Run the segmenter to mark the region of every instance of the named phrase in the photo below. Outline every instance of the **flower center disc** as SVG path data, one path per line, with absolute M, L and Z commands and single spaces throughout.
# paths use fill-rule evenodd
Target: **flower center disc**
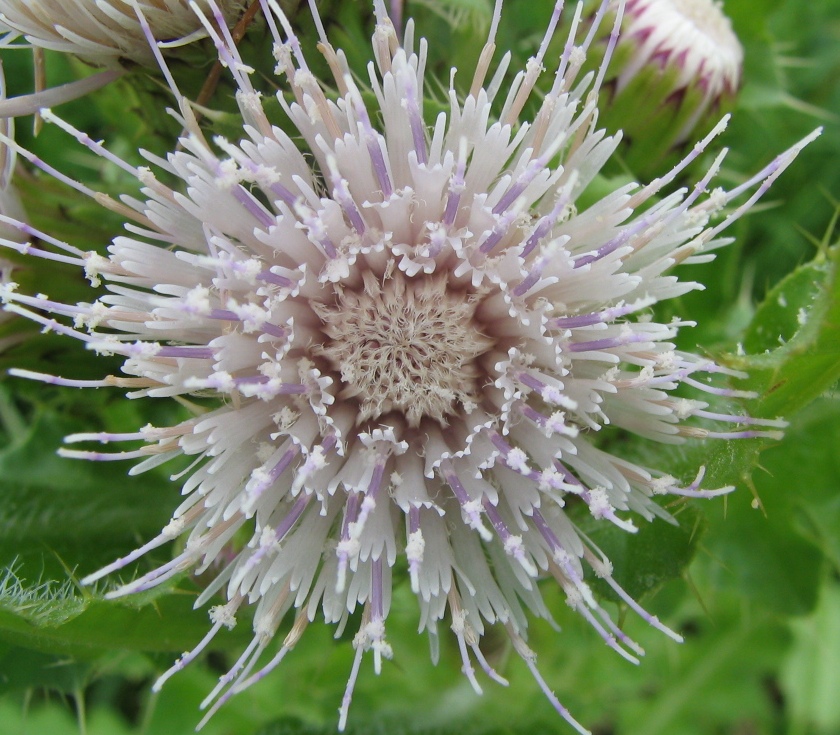
M 461 410 L 457 403 L 469 412 L 478 402 L 478 377 L 481 371 L 475 359 L 490 348 L 494 342 L 484 335 L 475 318 L 479 297 L 464 290 L 451 288 L 445 277 L 428 277 L 415 280 L 408 279 L 400 272 L 381 278 L 366 271 L 361 290 L 338 289 L 336 306 L 312 305 L 324 324 L 323 330 L 329 339 L 314 348 L 314 353 L 327 359 L 333 369 L 339 373 L 344 386 L 338 398 L 356 398 L 360 403 L 359 422 L 376 418 L 392 411 L 402 412 L 410 426 L 417 427 L 424 416 L 446 425 L 446 416 Z

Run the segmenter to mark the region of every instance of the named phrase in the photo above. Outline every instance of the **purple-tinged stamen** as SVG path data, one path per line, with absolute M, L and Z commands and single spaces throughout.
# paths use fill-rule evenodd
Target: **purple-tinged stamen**
M 189 346 L 163 346 L 156 352 L 155 357 L 181 358 L 200 359 L 213 359 L 215 356 L 215 350 L 209 347 Z
M 577 30 L 580 23 L 583 8 L 581 3 L 577 3 L 567 39 L 557 68 L 555 72 L 555 79 L 550 92 L 546 99 L 558 97 L 564 90 L 567 76 L 566 72 L 575 47 L 575 39 L 577 36 Z M 569 82 L 573 82 L 573 77 Z
M 570 603 L 575 610 L 581 614 L 599 634 L 608 646 L 631 663 L 638 665 L 640 660 L 619 645 L 616 639 L 640 656 L 644 654 L 644 650 L 633 640 L 618 628 L 603 608 L 598 605 L 585 582 L 571 562 L 571 556 L 563 547 L 539 511 L 534 508 L 533 519 L 549 547 L 554 558 L 556 573 L 561 575 L 575 587 L 580 597 L 580 602 L 574 601 Z M 601 622 L 592 615 L 589 608 L 595 611 L 610 631 L 605 630 Z M 562 578 L 558 580 L 567 592 L 566 582 Z
M 117 442 L 134 441 L 140 440 L 145 441 L 152 441 L 159 437 L 166 436 L 162 430 L 154 429 L 150 429 L 137 432 L 125 433 L 98 432 L 92 433 L 80 433 L 69 435 L 64 438 L 64 443 L 75 443 L 91 441 L 106 444 Z
M 294 208 L 298 200 L 298 197 L 294 195 L 291 191 L 282 184 L 277 181 L 269 186 L 269 189 L 291 208 Z
M 523 108 L 534 87 L 539 76 L 543 69 L 543 60 L 560 18 L 564 4 L 564 0 L 557 0 L 539 48 L 536 54 L 527 61 L 524 77 L 516 76 L 523 79 L 510 106 L 503 114 L 503 124 L 512 126 L 516 123 Z
M 367 489 L 367 496 L 375 499 L 378 495 L 381 488 L 388 456 L 379 454 L 377 458 L 372 476 Z
M 718 439 L 747 439 L 764 438 L 778 440 L 782 438 L 784 434 L 780 431 L 764 431 L 756 430 L 732 432 L 721 432 L 711 431 L 703 429 L 703 438 Z
M 56 115 L 49 109 L 41 109 L 41 115 L 44 121 L 55 125 L 69 134 L 86 147 L 101 157 L 109 161 L 133 176 L 137 178 L 139 173 L 136 167 L 131 165 L 111 152 L 99 142 L 92 140 L 89 135 L 79 130 L 61 118 Z
M 5 247 L 15 251 L 23 255 L 29 255 L 56 262 L 79 266 L 84 266 L 85 262 L 83 259 L 60 255 L 48 251 L 33 247 L 30 243 L 19 243 L 2 238 L 0 238 L 0 247 Z M 5 222 L 11 218 L 0 216 L 0 222 Z M 14 223 L 14 219 L 12 221 L 6 223 Z
M 652 299 L 641 299 L 630 304 L 608 308 L 600 312 L 595 312 L 574 316 L 551 318 L 546 325 L 549 329 L 571 329 L 595 325 L 601 323 L 609 323 L 621 317 L 640 310 L 656 302 Z
M 549 214 L 544 216 L 538 221 L 531 234 L 526 241 L 519 255 L 523 259 L 527 258 L 541 240 L 547 236 L 553 228 L 560 216 L 568 205 L 571 199 L 572 191 L 577 181 L 577 174 L 575 171 L 570 177 L 560 196 Z
M 338 728 L 339 732 L 343 732 L 346 726 L 347 719 L 351 702 L 363 655 L 365 650 L 364 639 L 364 629 L 368 622 L 369 618 L 369 606 L 366 606 L 362 617 L 362 621 L 358 632 L 354 640 L 354 645 L 356 648 L 354 659 L 345 690 L 339 710 L 339 719 Z
M 501 453 L 503 457 L 507 457 L 512 450 L 513 452 L 513 448 L 497 431 L 489 430 L 485 432 L 487 436 L 496 449 Z
M 520 213 L 516 208 L 512 210 L 506 210 L 502 215 L 498 217 L 495 225 L 481 245 L 479 246 L 478 251 L 484 255 L 489 254 L 494 248 L 510 230 Z
M 550 263 L 553 258 L 553 253 L 548 253 L 538 258 L 525 278 L 518 284 L 514 288 L 511 293 L 516 298 L 521 298 L 542 279 L 543 271 Z
M 705 466 L 701 466 L 693 482 L 685 488 L 681 488 L 676 486 L 674 478 L 668 477 L 664 477 L 653 480 L 650 485 L 655 493 L 666 493 L 681 496 L 706 499 L 716 497 L 730 493 L 736 488 L 733 486 L 727 486 L 711 490 L 698 490 L 706 471 Z
M 788 422 L 780 419 L 765 419 L 748 416 L 725 414 L 706 411 L 701 409 L 691 411 L 692 415 L 696 416 L 724 422 L 740 424 L 765 426 L 777 428 L 784 428 L 788 426 Z
M 724 388 L 715 387 L 693 379 L 686 375 L 681 377 L 681 382 L 711 394 L 725 397 L 736 398 L 757 398 L 756 392 Z M 696 368 L 699 370 L 703 368 Z
M 619 1 L 616 11 L 616 16 L 605 51 L 600 63 L 598 73 L 595 81 L 591 89 L 590 94 L 598 94 L 601 88 L 606 72 L 619 39 L 621 24 L 624 12 L 624 2 Z M 596 19 L 584 44 L 584 51 L 588 48 L 596 28 L 600 24 L 600 20 Z M 602 6 L 603 9 L 607 3 L 604 3 Z
M 49 319 L 37 313 L 11 303 L 5 307 L 6 312 L 16 313 L 42 325 L 45 332 L 53 331 L 62 335 L 69 336 L 84 342 L 91 344 L 97 341 L 99 336 L 83 333 L 62 324 L 53 319 Z M 115 344 L 114 347 L 119 348 Z
M 255 636 L 228 672 L 222 676 L 216 686 L 204 700 L 200 703 L 199 707 L 201 710 L 206 709 L 224 688 L 226 686 L 235 679 L 247 660 L 258 646 L 260 642 L 260 636 L 256 635 Z M 199 724 L 196 729 L 200 729 L 203 725 L 216 710 L 215 706 Z
M 462 140 L 459 150 L 459 156 L 454 173 L 449 183 L 448 194 L 442 221 L 447 228 L 451 227 L 454 223 L 459 208 L 461 196 L 465 188 L 466 152 L 466 142 Z
M 132 5 L 140 23 L 142 31 L 149 47 L 153 54 L 157 64 L 167 82 L 167 84 L 177 100 L 182 101 L 183 97 L 165 61 L 149 24 L 139 6 L 135 1 Z M 199 12 L 199 19 L 203 17 Z
M 384 617 L 383 592 L 382 563 L 382 558 L 381 556 L 371 561 L 371 589 L 370 593 L 371 607 L 371 615 L 372 621 L 382 621 Z
M 425 165 L 428 161 L 428 156 L 424 126 L 422 117 L 418 103 L 417 93 L 413 77 L 409 76 L 406 85 L 406 96 L 404 102 L 408 116 L 413 139 L 414 149 L 416 153 L 418 162 Z
M 275 16 L 280 21 L 287 39 L 287 44 L 291 49 L 296 61 L 301 69 L 308 70 L 305 58 L 301 51 L 300 43 L 293 30 L 285 14 L 279 5 L 275 0 L 260 0 L 264 12 L 264 16 L 268 21 L 275 39 L 280 45 L 284 44 L 274 21 Z
M 480 515 L 482 504 L 480 500 L 472 500 L 452 467 L 451 462 L 448 461 L 441 465 L 440 471 L 445 481 L 452 490 L 461 507 L 463 515 L 471 529 L 475 529 L 486 542 L 492 540 L 492 535 L 482 522 Z
M 333 188 L 333 197 L 340 204 L 352 227 L 356 230 L 359 235 L 363 235 L 367 228 L 356 203 L 349 190 L 348 181 L 340 175 L 334 157 L 330 156 L 327 161 L 330 174 L 330 178 Z
M 702 234 L 706 243 L 742 216 L 758 201 L 787 167 L 791 164 L 803 147 L 807 145 L 823 133 L 821 126 L 807 136 L 790 149 L 775 158 L 771 163 L 755 176 L 740 186 L 727 193 L 726 198 L 727 204 L 747 189 L 751 187 L 759 180 L 764 179 L 756 192 L 718 225 Z
M 572 353 L 606 350 L 636 343 L 641 343 L 654 342 L 652 335 L 647 332 L 631 332 L 633 333 L 617 337 L 581 342 L 574 342 L 567 345 L 567 349 Z M 666 335 L 667 338 L 674 335 Z
M 363 138 L 367 148 L 376 177 L 379 182 L 383 197 L 386 201 L 393 194 L 393 190 L 382 147 L 384 143 L 382 137 L 373 127 L 370 121 L 369 115 L 359 92 L 354 83 L 348 78 L 348 86 L 352 91 L 352 102 L 357 115 Z
M 672 639 L 679 643 L 683 643 L 683 637 L 666 626 L 659 620 L 657 616 L 652 615 L 643 608 L 615 581 L 611 574 L 602 574 L 597 570 L 605 567 L 605 561 L 596 559 L 591 550 L 584 546 L 584 558 L 591 564 L 598 574 L 633 611 L 648 624 L 660 631 Z
M 398 35 L 398 39 L 402 34 L 402 13 L 404 0 L 391 0 L 389 13 L 391 21 Z
M 108 453 L 79 450 L 71 450 L 62 447 L 57 450 L 58 455 L 64 458 L 89 460 L 90 461 L 118 461 L 134 459 L 145 458 L 151 455 L 160 453 L 164 448 L 156 445 L 151 445 L 132 451 L 128 451 Z
M 717 156 L 702 179 L 695 184 L 691 193 L 682 201 L 680 205 L 670 212 L 662 221 L 660 227 L 664 229 L 678 217 L 684 214 L 699 196 L 703 193 L 713 177 L 717 174 L 724 159 L 729 149 L 724 148 Z
M 303 494 L 298 497 L 293 506 L 276 527 L 272 529 L 268 526 L 264 527 L 259 541 L 260 547 L 248 557 L 244 564 L 238 568 L 236 574 L 231 580 L 230 585 L 234 588 L 239 588 L 239 593 L 243 595 L 247 594 L 249 590 L 240 588 L 247 575 L 263 561 L 265 557 L 279 550 L 278 544 L 283 540 L 299 521 L 314 496 L 307 494 Z
M 530 421 L 550 435 L 557 434 L 564 434 L 567 436 L 576 436 L 578 432 L 577 427 L 567 424 L 563 413 L 555 414 L 550 417 L 544 415 L 523 401 L 518 408 L 523 417 Z
M 215 319 L 225 321 L 241 321 L 240 317 L 230 310 L 220 309 L 213 309 L 206 315 L 211 319 Z
M 138 592 L 146 591 L 166 581 L 182 571 L 188 570 L 200 555 L 200 549 L 193 549 L 184 551 L 170 561 L 156 568 L 142 577 L 113 591 L 106 593 L 105 599 L 116 599 L 120 597 Z
M 4 135 L 0 134 L 0 143 L 7 146 L 35 166 L 54 178 L 91 198 L 95 198 L 96 192 L 62 173 L 45 162 L 40 158 L 26 149 L 19 146 L 16 142 Z
M 535 507 L 532 511 L 532 519 L 537 529 L 543 537 L 553 553 L 560 549 L 564 550 L 556 535 L 547 523 L 539 510 Z
M 267 664 L 256 673 L 243 681 L 235 684 L 230 691 L 230 696 L 240 693 L 263 679 L 280 664 L 288 653 L 292 650 L 292 646 L 284 644 L 280 650 Z
M 247 498 L 243 509 L 247 516 L 252 512 L 257 502 L 264 492 L 270 488 L 282 475 L 298 455 L 300 451 L 299 445 L 293 444 L 264 477 L 254 484 L 246 487 Z
M 658 212 L 641 217 L 637 222 L 626 227 L 616 236 L 595 251 L 579 256 L 575 258 L 573 267 L 576 269 L 594 262 L 607 256 L 626 244 L 634 236 L 642 232 L 649 227 L 657 223 L 659 216 Z
M 232 687 L 231 694 L 237 694 L 265 678 L 285 657 L 296 645 L 309 622 L 309 620 L 305 613 L 300 613 L 297 617 L 293 625 L 291 630 L 284 639 L 283 644 L 280 650 L 271 661 L 262 668 L 255 674 L 243 681 L 238 682 Z
M 530 161 L 516 181 L 501 198 L 492 211 L 494 215 L 498 216 L 504 212 L 523 194 L 526 189 L 541 172 L 544 172 L 548 157 L 544 154 L 539 157 Z
M 659 191 L 665 186 L 669 184 L 704 151 L 710 142 L 724 131 L 731 116 L 726 114 L 702 140 L 697 142 L 689 153 L 673 168 L 663 177 L 657 178 L 652 181 L 639 192 L 634 195 L 627 204 L 628 208 L 635 209 L 651 196 Z
M 286 340 L 292 335 L 292 328 L 288 326 L 279 326 L 268 322 L 265 322 L 260 325 L 260 330 L 265 335 L 282 340 Z M 259 338 L 261 342 L 263 340 Z
M 357 522 L 362 502 L 362 493 L 358 492 L 349 493 L 345 504 L 339 543 L 336 550 L 338 561 L 336 580 L 336 592 L 341 592 L 345 589 L 347 568 L 351 552 L 351 532 Z
M 204 510 L 204 506 L 199 504 L 187 511 L 184 515 L 173 521 L 156 537 L 137 549 L 92 574 L 88 575 L 81 580 L 81 585 L 89 585 L 113 572 L 123 568 L 148 552 L 176 538 L 178 534 L 193 523 Z
M 497 683 L 503 686 L 509 686 L 509 681 L 503 677 L 494 669 L 490 665 L 481 651 L 477 642 L 470 644 L 470 648 L 479 664 L 487 676 Z
M 576 408 L 576 404 L 563 393 L 563 382 L 555 379 L 553 384 L 545 380 L 541 379 L 529 372 L 524 370 L 517 373 L 512 377 L 521 385 L 532 390 L 536 391 L 545 402 L 570 409 Z
M 296 213 L 300 219 L 302 225 L 306 231 L 308 239 L 315 244 L 320 246 L 324 255 L 328 258 L 332 260 L 337 258 L 339 253 L 333 242 L 329 237 L 323 222 L 315 213 L 312 209 L 304 205 L 298 205 L 296 208 Z
M 241 59 L 227 25 L 226 21 L 215 2 L 210 0 L 210 5 L 216 24 L 223 34 L 224 38 L 220 36 L 217 30 L 195 2 L 191 0 L 189 4 L 215 45 L 221 63 L 230 70 L 239 90 L 247 94 L 253 94 L 254 90 Z
M 601 4 L 592 21 L 587 35 L 581 47 L 585 53 L 593 41 L 600 28 L 602 22 L 607 9 L 612 0 L 602 0 Z M 624 4 L 623 0 L 619 0 L 618 4 L 620 12 L 623 14 Z
M 66 387 L 81 388 L 91 388 L 108 387 L 113 385 L 105 380 L 81 380 L 69 379 L 42 373 L 26 370 L 13 368 L 8 371 L 8 374 L 14 377 L 33 380 L 51 385 Z
M 198 657 L 198 656 L 216 636 L 222 627 L 229 627 L 229 622 L 221 617 L 214 624 L 202 640 L 190 651 L 184 654 L 165 672 L 156 680 L 152 686 L 152 692 L 159 692 L 167 680 L 173 675 L 183 669 Z M 242 597 L 234 597 L 225 607 L 230 606 L 235 610 L 242 601 Z M 230 612 L 231 617 L 234 615 Z
M 262 165 L 256 163 L 239 149 L 231 144 L 221 136 L 217 136 L 213 139 L 219 147 L 231 156 L 240 167 L 248 171 L 256 182 L 261 182 L 261 189 L 271 191 L 292 209 L 298 199 L 290 190 L 278 181 L 263 182 L 266 178 L 271 179 L 279 175 L 275 168 Z
M 567 708 L 565 708 L 545 681 L 536 667 L 536 655 L 524 642 L 508 622 L 506 627 L 516 650 L 525 662 L 535 680 L 546 697 L 561 717 L 581 735 L 592 735 L 590 731 L 585 728 L 572 717 Z
M 57 239 L 42 231 L 37 229 L 26 223 L 4 215 L 0 215 L 0 222 L 10 225 L 27 236 L 36 238 L 54 246 L 68 253 L 77 256 L 83 260 L 59 260 L 59 262 L 66 262 L 75 264 L 84 265 L 86 253 L 79 249 L 63 241 Z M 33 248 L 27 244 L 11 243 L 5 239 L 1 241 L 8 247 L 13 247 L 23 254 L 33 254 L 43 258 L 52 258 L 58 260 L 59 256 Z
M 526 553 L 522 537 L 512 534 L 498 512 L 498 508 L 491 503 L 488 498 L 484 497 L 482 503 L 485 512 L 502 543 L 505 553 L 514 558 L 530 577 L 536 577 L 538 572 L 536 567 Z
M 523 477 L 533 482 L 540 483 L 540 473 L 528 466 L 526 453 L 521 449 L 512 447 L 496 430 L 485 430 L 485 435 L 499 452 L 504 466 Z
M 277 224 L 276 217 L 267 210 L 249 191 L 240 184 L 233 189 L 234 196 L 253 217 L 258 220 L 263 227 L 267 229 Z
M 594 517 L 607 519 L 615 525 L 629 533 L 635 533 L 639 530 L 632 522 L 623 520 L 615 514 L 615 509 L 610 505 L 605 505 L 592 496 L 592 492 L 559 461 L 555 460 L 554 464 L 557 471 L 561 473 L 566 483 L 566 489 L 580 497 L 589 507 Z
M 90 309 L 87 307 L 74 306 L 53 301 L 45 297 L 33 297 L 22 294 L 5 291 L 5 285 L 0 283 L 0 299 L 5 299 L 37 308 L 53 313 L 68 316 L 86 315 L 90 313 Z
M 598 619 L 594 616 L 585 602 L 580 602 L 572 605 L 572 609 L 581 614 L 590 625 L 599 635 L 606 644 L 623 658 L 634 665 L 639 665 L 639 659 L 623 648 L 616 640 L 616 636 L 607 631 Z M 621 633 L 625 645 L 632 644 L 631 648 L 638 648 L 637 644 L 625 634 Z M 609 620 L 605 613 L 603 613 L 604 619 Z M 568 569 L 573 569 L 569 564 Z M 579 583 L 583 584 L 582 579 Z M 575 581 L 572 582 L 576 586 Z
M 295 281 L 285 276 L 278 275 L 270 270 L 260 272 L 256 277 L 256 280 L 263 281 L 282 288 L 290 289 L 297 285 Z

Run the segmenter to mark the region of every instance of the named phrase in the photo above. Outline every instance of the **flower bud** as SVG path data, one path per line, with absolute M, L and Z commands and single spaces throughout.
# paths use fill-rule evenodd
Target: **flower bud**
M 628 163 L 636 173 L 648 172 L 673 148 L 699 137 L 732 106 L 741 81 L 743 50 L 718 2 L 714 0 L 627 0 L 621 34 L 607 79 L 612 88 L 612 97 L 605 100 L 602 121 L 608 129 L 622 128 L 629 141 L 627 152 Z

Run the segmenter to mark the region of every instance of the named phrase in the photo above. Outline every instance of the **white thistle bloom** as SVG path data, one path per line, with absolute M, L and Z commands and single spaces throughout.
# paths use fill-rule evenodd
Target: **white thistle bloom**
M 95 351 L 124 356 L 124 375 L 91 382 L 18 371 L 20 375 L 63 386 L 130 388 L 132 397 L 219 396 L 220 407 L 174 426 L 69 436 L 67 442 L 140 442 L 123 453 L 63 449 L 63 455 L 96 460 L 140 459 L 132 475 L 184 454 L 195 460 L 183 477 L 184 500 L 159 536 L 84 580 L 89 585 L 178 536 L 187 540 L 174 559 L 107 594 L 112 598 L 151 588 L 186 570 L 217 573 L 195 604 L 226 598 L 210 610 L 211 630 L 160 679 L 156 687 L 191 661 L 246 607 L 252 606 L 254 639 L 204 703 L 209 716 L 229 698 L 272 670 L 295 646 L 308 623 L 321 616 L 341 632 L 354 610 L 363 610 L 339 725 L 344 727 L 361 659 L 370 650 L 377 673 L 392 651 L 385 638 L 395 563 L 404 556 L 421 619 L 435 650 L 439 626 L 446 618 L 461 650 L 465 675 L 481 691 L 473 663 L 502 684 L 478 647 L 487 626 L 499 623 L 561 716 L 585 733 L 542 680 L 525 640 L 529 614 L 549 618 L 536 579 L 550 574 L 610 647 L 632 662 L 641 652 L 595 600 L 584 577 L 594 572 L 652 626 L 680 639 L 627 595 L 613 578 L 610 561 L 579 532 L 565 508 L 574 504 L 632 533 L 635 518 L 669 517 L 651 496 L 713 497 L 732 488 L 700 489 L 702 470 L 689 485 L 598 448 L 598 435 L 619 429 L 672 445 L 688 438 L 776 437 L 784 422 L 713 413 L 706 402 L 675 397 L 682 384 L 712 395 L 746 396 L 721 384 L 728 371 L 707 358 L 676 350 L 672 341 L 685 322 L 657 323 L 649 307 L 698 287 L 670 275 L 674 264 L 711 260 L 708 251 L 727 242 L 719 234 L 761 196 L 807 140 L 731 191 L 708 190 L 723 155 L 693 189 L 666 193 L 671 182 L 704 150 L 723 122 L 670 173 L 646 186 L 626 185 L 584 210 L 577 207 L 580 196 L 619 143 L 598 129 L 596 97 L 611 49 L 597 73 L 579 74 L 592 36 L 576 45 L 574 30 L 533 120 L 522 119 L 559 18 L 559 2 L 541 45 L 525 69 L 508 76 L 509 53 L 487 81 L 502 0 L 466 99 L 449 90 L 449 110 L 428 121 L 422 113 L 427 44 L 409 20 L 400 43 L 381 0 L 377 0 L 369 96 L 363 96 L 342 52 L 333 49 L 318 22 L 322 50 L 334 75 L 332 96 L 311 73 L 290 26 L 274 0 L 262 0 L 275 45 L 277 69 L 291 95 L 277 99 L 309 154 L 268 118 L 229 34 L 205 23 L 238 85 L 244 139 L 206 141 L 184 102 L 180 107 L 188 134 L 165 160 L 150 156 L 148 161 L 184 185 L 173 190 L 146 168 L 133 168 L 48 111 L 43 116 L 140 179 L 144 199 L 124 198 L 133 220 L 103 258 L 20 225 L 59 252 L 28 244 L 17 248 L 33 255 L 79 264 L 105 293 L 92 304 L 67 305 L 5 289 L 7 308 L 82 341 Z M 287 613 L 296 621 L 268 661 L 262 657 Z M 251 539 L 229 563 L 230 542 L 247 529 Z
M 204 35 L 203 27 L 187 0 L 0 0 L 0 33 L 6 32 L 6 44 L 16 36 L 23 36 L 31 46 L 77 55 L 92 63 L 102 66 L 112 66 L 124 58 L 145 65 L 152 65 L 156 62 L 138 18 L 137 9 L 146 18 L 155 39 L 171 42 L 185 42 Z M 243 6 L 243 0 L 222 0 L 219 4 L 226 19 L 232 21 Z M 204 11 L 210 7 L 207 0 L 199 0 L 198 4 Z

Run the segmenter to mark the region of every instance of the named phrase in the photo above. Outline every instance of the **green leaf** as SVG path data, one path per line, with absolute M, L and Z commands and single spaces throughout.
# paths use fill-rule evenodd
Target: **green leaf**
M 781 670 L 781 681 L 793 726 L 792 733 L 809 733 L 829 735 L 840 731 L 840 698 L 836 695 L 840 689 L 840 668 L 836 665 L 840 657 L 840 586 L 836 582 L 825 587 L 819 605 L 809 617 L 791 622 L 794 638 L 793 647 Z
M 66 693 L 72 693 L 82 690 L 89 679 L 91 667 L 88 663 L 80 663 L 70 657 L 35 651 L 11 644 L 0 643 L 0 670 L 4 671 L 0 683 L 0 694 L 17 689 L 26 689 L 32 687 L 45 687 Z
M 64 435 L 91 426 L 87 422 L 38 405 L 28 430 L 11 436 L 12 442 L 0 451 L 0 562 L 8 568 L 0 583 L 0 639 L 46 652 L 89 658 L 108 648 L 150 651 L 184 651 L 195 645 L 208 628 L 207 611 L 192 611 L 195 587 L 187 594 L 171 594 L 174 585 L 124 601 L 99 600 L 93 592 L 78 590 L 72 578 L 78 568 L 79 576 L 95 571 L 158 533 L 178 501 L 177 489 L 159 471 L 128 478 L 125 462 L 97 463 L 59 458 L 55 453 Z M 121 399 L 111 404 L 104 394 L 91 394 L 86 408 L 111 427 L 144 425 L 135 403 Z M 251 637 L 247 621 L 236 632 L 218 638 L 219 647 L 242 645 Z M 138 565 L 147 565 L 171 558 L 166 546 Z M 122 574 L 130 578 L 136 567 L 128 566 Z
M 207 610 L 192 610 L 194 594 L 171 594 L 171 588 L 160 588 L 152 595 L 134 596 L 127 600 L 112 601 L 74 592 L 72 586 L 55 587 L 51 585 L 27 587 L 8 573 L 0 589 L 0 639 L 45 652 L 66 654 L 82 659 L 91 659 L 106 650 L 181 651 L 193 648 L 208 627 Z M 252 636 L 246 622 L 232 632 L 222 631 L 215 641 L 217 648 L 242 646 Z
M 710 616 L 701 614 L 692 619 L 684 645 L 675 647 L 669 640 L 667 651 L 659 646 L 643 664 L 639 674 L 648 680 L 643 684 L 637 682 L 637 689 L 618 711 L 613 732 L 652 735 L 690 735 L 718 733 L 764 733 L 779 732 L 779 713 L 767 691 L 767 682 L 783 651 L 786 640 L 786 629 L 761 611 L 743 604 L 736 594 L 716 601 Z
M 812 609 L 816 602 L 824 553 L 834 554 L 840 543 L 829 529 L 831 518 L 840 516 L 840 508 L 834 507 L 836 493 L 828 496 L 823 488 L 834 487 L 837 474 L 829 447 L 838 445 L 831 425 L 806 416 L 793 426 L 782 444 L 769 439 L 725 440 L 692 445 L 672 457 L 669 471 L 684 476 L 701 464 L 706 467 L 705 487 L 735 486 L 740 490 L 722 501 L 703 504 L 710 526 L 703 543 L 718 562 L 718 584 L 736 584 L 743 594 L 784 614 L 803 614 Z M 764 417 L 793 416 L 840 378 L 840 282 L 838 278 L 838 248 L 826 251 L 781 281 L 757 310 L 744 340 L 745 354 L 721 358 L 723 362 L 750 375 L 736 387 L 752 389 L 759 397 L 745 406 L 751 415 Z M 819 410 L 835 415 L 829 404 Z M 755 473 L 760 461 L 768 471 Z M 753 494 L 742 492 L 746 485 Z M 807 479 L 791 482 L 805 475 Z
M 156 534 L 167 521 L 178 498 L 175 489 L 161 474 L 151 473 L 135 478 L 127 477 L 128 466 L 123 462 L 98 463 L 60 458 L 56 452 L 66 434 L 92 427 L 53 410 L 38 408 L 33 421 L 25 434 L 15 437 L 13 443 L 0 451 L 0 563 L 25 567 L 21 573 L 30 578 L 66 578 L 64 564 L 79 566 L 86 574 L 128 550 L 141 538 Z
M 713 587 L 730 586 L 767 608 L 787 614 L 808 613 L 816 603 L 826 558 L 840 568 L 840 504 L 836 485 L 840 464 L 835 448 L 840 445 L 840 402 L 835 398 L 823 398 L 801 413 L 790 427 L 786 441 L 762 456 L 762 470 L 754 476 L 757 501 L 745 493 L 737 493 L 729 497 L 727 506 L 710 506 L 708 510 L 709 530 L 703 542 L 710 555 L 708 574 Z
M 796 270 L 776 286 L 756 314 L 745 339 L 744 348 L 748 354 L 730 360 L 732 366 L 750 373 L 749 387 L 761 395 L 756 414 L 761 416 L 790 415 L 835 384 L 840 376 L 840 248 L 834 248 L 825 253 L 820 253 L 814 261 Z

